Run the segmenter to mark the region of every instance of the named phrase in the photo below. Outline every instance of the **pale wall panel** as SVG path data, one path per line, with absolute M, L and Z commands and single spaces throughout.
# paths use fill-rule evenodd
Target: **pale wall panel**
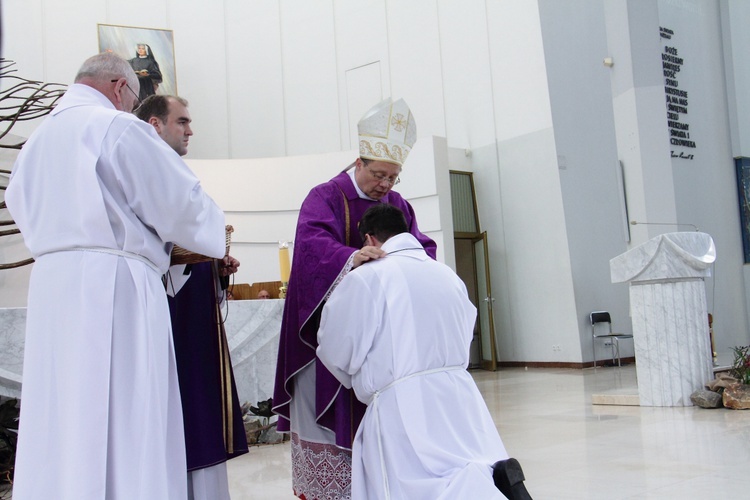
M 441 231 L 441 221 L 439 207 L 439 199 L 437 195 L 413 199 L 408 200 L 417 215 L 418 226 L 421 232 L 425 233 Z
M 487 2 L 489 28 L 490 54 L 498 140 L 503 140 L 552 127 L 549 97 L 547 90 L 547 78 L 539 14 L 537 3 L 526 0 L 509 0 L 501 2 Z
M 355 159 L 355 152 L 343 152 L 291 157 L 233 160 L 189 160 L 188 164 L 201 180 L 204 188 L 226 212 L 297 210 L 312 187 L 328 180 L 337 174 Z
M 2 29 L 3 45 L 2 57 L 15 61 L 18 75 L 31 79 L 44 80 L 46 76 L 45 71 L 45 33 L 44 20 L 42 13 L 44 3 L 43 0 L 18 0 L 10 1 L 6 0 L 2 6 Z M 4 83 L 3 88 L 8 84 Z
M 325 182 L 340 172 L 356 159 L 357 151 L 340 152 L 289 157 L 233 160 L 210 160 L 188 159 L 187 163 L 201 180 L 204 188 L 225 211 L 273 211 L 298 209 L 304 198 L 315 185 Z M 424 197 L 438 194 L 435 169 L 435 137 L 420 137 L 412 150 L 401 174 L 402 181 L 395 190 L 408 199 Z M 447 170 L 447 164 L 439 166 Z
M 190 101 L 190 111 L 193 122 L 192 127 L 195 137 L 191 142 L 188 155 L 192 158 L 228 158 L 228 120 L 226 48 L 224 3 L 213 4 L 213 8 L 207 8 L 206 2 L 199 0 L 166 0 L 169 11 L 169 18 L 174 34 L 177 86 L 179 95 Z
M 279 6 L 277 0 L 257 0 L 250 2 L 243 0 L 226 0 L 226 42 L 229 113 L 229 158 L 259 158 L 285 155 L 284 105 Z
M 232 241 L 238 243 L 265 245 L 280 241 L 290 241 L 294 239 L 298 214 L 298 209 L 285 211 L 273 212 L 232 212 L 226 213 L 226 223 L 231 225 L 236 229 L 232 236 Z
M 299 209 L 304 199 L 313 187 L 335 176 L 357 157 L 354 151 L 276 158 L 233 160 L 188 160 L 188 164 L 199 178 L 204 189 L 227 214 L 227 223 L 235 227 L 231 254 L 242 262 L 253 263 L 251 267 L 243 265 L 236 278 L 236 282 L 274 281 L 278 279 L 278 240 L 294 240 Z M 439 259 L 449 265 L 454 266 L 452 221 L 445 219 L 446 210 L 440 204 L 450 203 L 450 195 L 437 177 L 447 176 L 447 153 L 444 139 L 425 137 L 419 139 L 407 162 L 408 174 L 396 190 L 410 201 L 415 211 L 420 229 L 435 240 L 439 247 Z
M 684 62 L 679 73 L 679 87 L 689 92 L 689 114 L 680 120 L 689 124 L 690 139 L 696 141 L 697 147 L 687 152 L 696 154 L 694 161 L 672 158 L 672 174 L 674 186 L 677 222 L 694 224 L 713 237 L 719 256 L 715 264 L 714 277 L 707 280 L 707 287 L 714 289 L 707 297 L 709 309 L 716 319 L 715 329 L 721 333 L 716 342 L 717 351 L 728 353 L 731 346 L 748 344 L 748 319 L 738 314 L 744 307 L 745 286 L 738 268 L 743 263 L 743 252 L 736 173 L 732 153 L 730 122 L 731 108 L 728 108 L 727 82 L 721 57 L 724 48 L 722 42 L 722 27 L 718 3 L 706 2 L 690 4 L 659 1 L 659 24 L 674 30 L 675 34 L 670 41 L 663 43 L 676 47 Z M 735 47 L 736 54 L 743 67 L 747 66 L 747 47 Z M 743 89 L 742 94 L 747 98 L 747 89 Z M 665 231 L 676 228 L 662 227 Z M 744 112 L 742 101 L 739 109 Z
M 575 300 L 562 199 L 557 171 L 555 143 L 552 130 L 548 129 L 523 137 L 501 142 L 499 154 L 502 171 L 501 198 L 505 215 L 503 224 L 506 247 L 507 285 L 513 292 L 510 310 L 514 338 L 504 345 L 507 360 L 560 361 L 581 362 L 582 354 L 578 338 L 578 322 L 575 313 Z M 562 352 L 552 351 L 554 344 L 563 346 Z
M 336 0 L 334 4 L 339 97 L 339 115 L 341 123 L 341 140 L 342 148 L 347 149 L 357 148 L 356 140 L 352 141 L 352 137 L 356 135 L 357 122 L 365 112 L 382 99 L 391 96 L 388 48 L 388 29 L 384 0 L 373 0 L 352 2 L 347 0 Z M 356 91 L 356 77 L 361 73 L 378 80 L 374 82 L 368 82 L 367 89 L 380 87 L 382 94 L 366 103 L 360 102 L 352 91 Z M 371 68 L 361 68 L 370 64 Z
M 391 89 L 394 98 L 404 98 L 409 105 L 416 121 L 419 136 L 436 136 L 445 137 L 446 133 L 440 53 L 440 36 L 436 2 L 432 0 L 416 0 L 408 2 L 387 2 L 389 48 L 391 77 Z
M 234 276 L 234 283 L 247 283 L 275 281 L 280 281 L 280 272 L 278 252 L 278 243 L 260 244 L 249 244 L 240 242 L 231 245 L 230 254 L 241 262 L 238 272 Z
M 72 83 L 77 71 L 84 60 L 98 52 L 97 24 L 106 18 L 106 8 L 103 2 L 95 0 L 80 0 L 74 10 L 63 2 L 44 1 L 42 11 L 45 66 L 45 78 L 49 81 L 64 83 Z M 4 25 L 8 22 L 4 18 Z
M 106 0 L 106 20 L 100 20 L 99 22 L 105 24 L 112 24 L 135 27 L 161 29 L 169 29 L 168 24 L 168 12 L 167 3 L 163 1 L 159 2 L 151 0 L 133 0 L 126 2 L 121 2 L 113 0 Z M 133 53 L 130 57 L 134 57 L 135 50 L 134 48 Z
M 539 3 L 546 58 L 557 154 L 564 159 L 565 168 L 558 168 L 571 261 L 579 336 L 564 339 L 564 348 L 579 347 L 586 361 L 592 360 L 589 313 L 596 310 L 609 310 L 613 319 L 613 327 L 622 332 L 631 332 L 629 315 L 627 287 L 611 285 L 609 259 L 627 250 L 623 234 L 623 225 L 618 193 L 617 172 L 619 168 L 612 101 L 611 79 L 612 69 L 602 64 L 603 58 L 609 54 L 603 6 L 584 0 L 565 1 L 545 0 Z M 621 357 L 632 357 L 632 343 L 621 344 Z M 570 36 L 571 32 L 587 34 L 586 40 Z M 577 15 L 586 8 L 587 16 Z
M 420 136 L 411 151 L 403 167 L 400 175 L 401 183 L 394 189 L 407 199 L 423 197 L 432 195 L 438 193 L 435 174 L 436 158 L 434 144 L 436 138 L 432 137 Z
M 341 128 L 342 132 L 342 145 L 348 149 L 355 149 L 359 147 L 358 128 L 359 121 L 376 103 L 380 103 L 385 97 L 381 79 L 383 65 L 379 61 L 345 71 L 344 82 L 340 94 L 345 100 L 341 109 L 347 114 L 342 120 Z
M 360 66 L 378 60 L 387 61 L 388 53 L 388 22 L 386 18 L 386 0 L 359 0 L 353 2 L 349 0 L 335 0 L 333 13 L 335 22 L 338 61 L 341 67 L 348 69 Z
M 750 30 L 746 29 L 747 20 L 750 19 L 750 3 L 745 0 L 727 0 L 720 3 L 721 13 L 721 34 L 723 39 L 724 61 L 727 83 L 729 107 L 728 111 L 731 131 L 733 157 L 744 156 L 750 156 L 750 96 L 746 90 L 750 85 L 750 66 L 745 63 L 746 56 L 750 51 Z
M 44 20 L 42 16 L 43 0 L 18 0 L 10 1 L 6 0 L 2 6 L 3 13 L 2 34 L 3 40 L 2 57 L 15 61 L 16 76 L 33 80 L 46 81 L 45 40 Z M 40 120 L 20 122 L 13 127 L 13 134 L 26 137 L 35 129 Z M 10 82 L 0 80 L 0 84 L 4 90 L 10 86 Z
M 281 11 L 282 59 L 283 64 L 287 155 L 311 154 L 341 150 L 341 144 L 337 79 L 335 32 L 333 18 L 333 8 L 331 2 L 310 2 L 306 0 L 287 0 L 280 3 Z
M 445 94 L 445 117 L 448 146 L 464 149 L 483 146 L 494 143 L 495 131 L 493 111 L 492 78 L 490 67 L 489 41 L 487 31 L 485 0 L 465 0 L 459 3 L 451 0 L 439 0 L 438 5 L 440 28 L 440 43 L 442 66 L 442 77 Z

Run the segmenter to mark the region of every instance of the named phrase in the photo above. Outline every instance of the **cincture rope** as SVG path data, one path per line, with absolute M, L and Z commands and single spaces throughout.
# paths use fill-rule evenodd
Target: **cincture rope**
M 69 248 L 51 251 L 39 255 L 39 256 L 63 252 L 81 251 L 88 252 L 102 253 L 114 255 L 142 262 L 148 266 L 160 275 L 162 274 L 158 267 L 149 259 L 141 255 L 117 249 L 114 249 L 106 247 L 72 247 Z
M 457 365 L 453 366 L 443 367 L 416 372 L 396 380 L 387 385 L 374 393 L 368 404 L 374 413 L 376 422 L 378 448 L 380 457 L 380 463 L 382 472 L 385 495 L 386 500 L 391 498 L 382 443 L 382 437 L 378 406 L 378 399 L 381 394 L 395 386 L 407 380 L 417 377 L 437 373 L 458 370 L 465 370 L 464 366 Z

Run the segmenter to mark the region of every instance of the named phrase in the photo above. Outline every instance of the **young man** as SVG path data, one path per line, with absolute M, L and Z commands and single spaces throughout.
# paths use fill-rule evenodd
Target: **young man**
M 229 492 L 226 461 L 248 452 L 240 404 L 237 393 L 220 305 L 227 282 L 224 278 L 237 270 L 240 262 L 228 255 L 223 260 L 171 266 L 166 276 L 166 284 L 171 317 L 180 390 L 183 407 L 188 477 L 188 500 L 229 500 Z M 192 135 L 191 122 L 187 101 L 177 96 L 151 95 L 136 111 L 136 115 L 153 126 L 158 135 L 180 156 L 187 155 L 189 140 Z
M 364 213 L 358 229 L 365 244 L 383 250 L 384 256 L 349 273 L 334 290 L 323 309 L 318 335 L 317 357 L 346 388 L 353 388 L 358 399 L 369 406 L 354 439 L 352 453 L 352 499 L 502 499 L 499 489 L 510 499 L 529 498 L 523 485 L 523 474 L 517 461 L 509 458 L 482 397 L 468 372 L 469 352 L 477 311 L 469 300 L 464 283 L 450 268 L 429 258 L 419 241 L 409 233 L 402 212 L 396 207 L 380 203 Z

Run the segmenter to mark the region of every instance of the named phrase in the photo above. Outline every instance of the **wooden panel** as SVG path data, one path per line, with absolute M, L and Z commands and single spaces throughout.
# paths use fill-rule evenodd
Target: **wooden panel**
M 252 284 L 252 285 L 245 283 L 234 284 L 229 287 L 235 300 L 256 300 L 259 292 L 264 289 L 268 291 L 272 299 L 279 299 L 279 290 L 282 284 L 281 281 L 274 281 L 272 282 L 257 282 Z

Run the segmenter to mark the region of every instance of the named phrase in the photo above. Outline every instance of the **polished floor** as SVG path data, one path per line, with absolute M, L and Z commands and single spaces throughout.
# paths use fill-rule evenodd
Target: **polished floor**
M 502 369 L 496 372 L 476 371 L 472 372 L 491 412 L 509 453 L 519 459 L 525 471 L 527 488 L 535 500 L 555 499 L 748 499 L 750 493 L 750 411 L 719 409 L 709 410 L 692 407 L 671 408 L 591 405 L 592 395 L 607 394 L 637 394 L 635 365 L 621 367 L 578 370 L 556 369 Z M 251 448 L 250 453 L 229 462 L 229 479 L 233 500 L 282 500 L 295 498 L 291 492 L 290 451 L 288 443 Z

